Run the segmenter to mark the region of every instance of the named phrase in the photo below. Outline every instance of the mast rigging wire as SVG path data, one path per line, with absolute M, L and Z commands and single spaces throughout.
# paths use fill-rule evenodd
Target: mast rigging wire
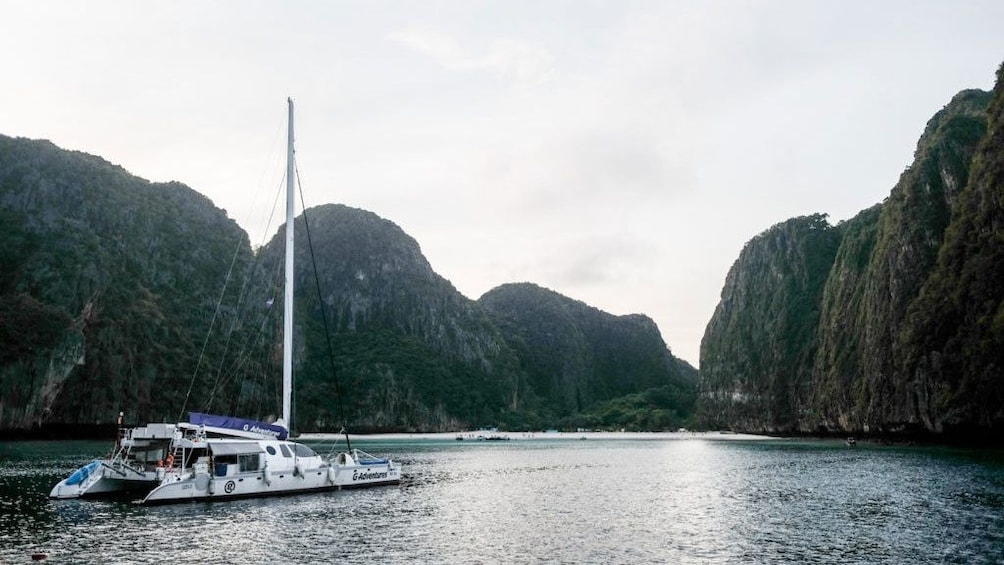
M 312 244 L 305 202 L 302 189 L 301 178 L 294 155 L 294 167 L 296 171 L 296 181 L 299 192 L 306 236 L 313 269 L 313 276 L 322 318 L 328 355 L 328 360 L 338 402 L 339 414 L 342 424 L 342 430 L 345 434 L 347 449 L 351 451 L 351 442 L 345 426 L 346 422 L 344 404 L 334 361 L 334 355 L 326 312 L 317 269 L 317 264 Z

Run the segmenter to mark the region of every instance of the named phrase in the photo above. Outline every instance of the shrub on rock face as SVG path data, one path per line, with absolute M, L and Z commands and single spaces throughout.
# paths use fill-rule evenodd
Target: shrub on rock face
M 700 411 L 711 425 L 755 431 L 787 430 L 849 432 L 928 431 L 938 433 L 967 430 L 1001 434 L 1004 411 L 1002 292 L 1000 284 L 987 282 L 1004 280 L 1004 235 L 1004 159 L 1001 73 L 994 94 L 964 90 L 933 118 L 919 141 L 913 165 L 905 171 L 887 200 L 828 231 L 835 239 L 822 246 L 805 245 L 801 253 L 787 221 L 750 241 L 728 275 L 721 301 L 702 341 Z

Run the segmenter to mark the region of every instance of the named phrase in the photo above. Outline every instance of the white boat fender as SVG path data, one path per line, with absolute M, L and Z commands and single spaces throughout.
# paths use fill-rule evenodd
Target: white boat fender
M 303 465 L 298 458 L 294 466 L 294 475 L 301 477 L 301 479 L 305 477 Z
M 195 478 L 195 485 L 196 489 L 200 491 L 204 491 L 208 490 L 211 481 L 209 475 L 206 473 L 198 473 Z
M 338 473 L 338 469 L 329 465 L 327 474 L 329 482 L 334 484 Z
M 262 468 L 263 478 L 264 481 L 267 487 L 271 485 L 271 473 L 268 467 L 267 461 Z

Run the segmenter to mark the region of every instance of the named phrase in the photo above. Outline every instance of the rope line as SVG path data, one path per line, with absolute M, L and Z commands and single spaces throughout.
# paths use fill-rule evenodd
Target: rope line
M 296 179 L 300 197 L 306 236 L 313 269 L 313 275 L 322 319 L 330 369 L 338 402 L 339 416 L 342 421 L 342 430 L 345 434 L 347 450 L 351 450 L 351 443 L 345 427 L 346 422 L 344 404 L 334 361 L 334 355 L 326 312 L 317 269 L 317 264 L 312 244 L 311 234 L 307 218 L 306 207 L 301 182 L 301 177 L 294 157 L 294 166 L 296 170 Z

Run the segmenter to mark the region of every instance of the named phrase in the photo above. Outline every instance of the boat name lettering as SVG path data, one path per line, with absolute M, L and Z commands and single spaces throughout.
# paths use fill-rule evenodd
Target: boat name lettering
M 361 480 L 367 480 L 372 479 L 387 478 L 388 474 L 387 471 L 365 471 L 361 472 L 357 470 L 353 472 L 352 481 Z
M 249 432 L 267 435 L 277 438 L 280 434 L 280 432 L 276 430 L 265 429 L 255 425 L 248 424 L 244 424 L 242 429 L 246 432 Z

